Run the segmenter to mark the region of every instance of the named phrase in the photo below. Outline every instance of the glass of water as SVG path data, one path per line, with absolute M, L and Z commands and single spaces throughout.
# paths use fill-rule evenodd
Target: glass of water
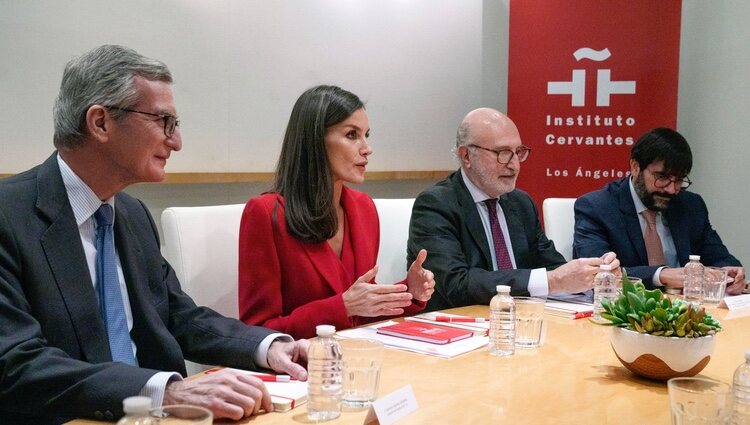
M 528 297 L 514 297 L 515 305 L 516 330 L 515 343 L 516 347 L 525 348 L 535 348 L 540 346 L 544 313 L 545 300 L 540 298 Z
M 667 383 L 673 425 L 720 425 L 729 424 L 731 419 L 733 397 L 732 388 L 729 384 L 712 379 L 691 377 L 671 378 Z
M 343 394 L 342 403 L 344 407 L 356 408 L 367 407 L 376 399 L 379 383 L 382 361 L 383 344 L 378 341 L 367 339 L 341 339 L 340 343 L 342 347 L 342 358 L 344 367 L 343 382 Z

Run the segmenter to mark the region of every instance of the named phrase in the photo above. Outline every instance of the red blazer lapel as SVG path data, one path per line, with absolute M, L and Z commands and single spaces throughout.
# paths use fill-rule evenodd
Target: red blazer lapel
M 367 272 L 376 263 L 379 245 L 379 220 L 376 208 L 371 198 L 363 193 L 352 190 L 344 186 L 342 190 L 341 201 L 349 226 L 350 232 L 349 236 L 352 244 L 355 263 L 355 279 Z

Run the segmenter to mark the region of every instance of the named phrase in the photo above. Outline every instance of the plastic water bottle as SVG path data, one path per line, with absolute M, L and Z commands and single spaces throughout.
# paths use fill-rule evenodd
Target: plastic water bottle
M 733 379 L 734 406 L 733 417 L 733 424 L 738 425 L 745 425 L 750 424 L 750 350 L 745 351 L 745 363 L 741 364 L 735 371 Z
M 150 413 L 152 403 L 151 398 L 142 396 L 134 396 L 123 399 L 123 409 L 126 415 L 117 422 L 117 425 L 158 425 L 159 423 L 158 419 L 151 416 Z
M 499 356 L 508 356 L 514 354 L 515 346 L 515 303 L 513 299 L 510 295 L 510 286 L 504 285 L 496 285 L 497 294 L 490 300 L 489 354 Z
M 704 268 L 700 261 L 700 255 L 689 255 L 690 262 L 686 265 L 684 269 L 685 274 L 683 292 L 684 301 L 697 304 L 701 304 L 703 300 L 703 284 Z
M 599 267 L 599 271 L 595 277 L 594 282 L 594 288 L 593 317 L 596 321 L 601 319 L 601 314 L 604 310 L 602 306 L 602 300 L 607 299 L 611 301 L 616 299 L 619 286 L 617 277 L 611 272 L 611 264 L 601 264 Z
M 316 325 L 317 339 L 313 341 L 308 350 L 308 388 L 307 417 L 312 421 L 324 421 L 334 419 L 340 416 L 343 391 L 342 381 L 343 375 L 342 352 L 340 344 L 333 337 L 336 327 L 329 325 Z

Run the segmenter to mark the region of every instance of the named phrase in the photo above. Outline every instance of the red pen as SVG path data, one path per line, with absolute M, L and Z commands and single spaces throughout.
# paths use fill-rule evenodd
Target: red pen
M 589 317 L 593 316 L 593 312 L 591 311 L 587 311 L 585 312 L 577 312 L 574 316 L 575 319 L 577 319 Z
M 487 321 L 487 319 L 483 318 L 464 317 L 456 316 L 435 316 L 435 320 L 439 322 L 463 322 L 482 323 Z
M 252 375 L 254 376 L 265 382 L 285 382 L 296 381 L 296 379 L 288 375 Z

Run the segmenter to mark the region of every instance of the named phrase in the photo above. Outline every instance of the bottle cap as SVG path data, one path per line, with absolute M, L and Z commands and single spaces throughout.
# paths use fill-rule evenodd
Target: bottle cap
M 317 325 L 316 328 L 316 332 L 317 336 L 329 336 L 333 335 L 336 331 L 335 326 L 331 325 Z
M 611 271 L 612 269 L 612 268 L 611 264 L 600 264 L 599 267 L 600 270 L 605 271 Z
M 694 261 L 692 260 L 699 261 L 700 259 L 700 255 L 689 255 L 689 260 Z
M 497 293 L 502 294 L 509 294 L 511 290 L 511 287 L 507 285 L 497 285 L 496 288 Z
M 142 396 L 131 396 L 133 397 L 128 397 L 123 400 L 123 411 L 127 414 L 133 413 L 137 414 L 142 413 L 148 413 L 151 409 L 151 404 L 152 402 L 150 397 Z

